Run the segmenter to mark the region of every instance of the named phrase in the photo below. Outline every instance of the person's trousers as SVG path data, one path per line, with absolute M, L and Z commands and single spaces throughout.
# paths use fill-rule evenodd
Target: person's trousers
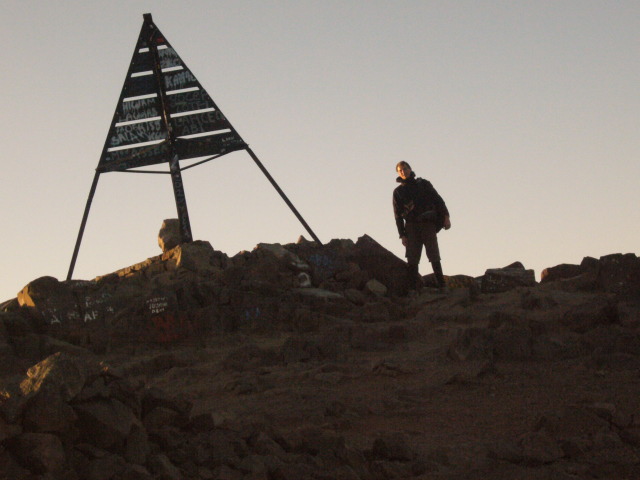
M 422 222 L 418 223 L 406 223 L 405 228 L 407 239 L 406 254 L 408 266 L 408 283 L 410 289 L 415 289 L 421 281 L 418 268 L 423 246 L 424 246 L 428 260 L 431 262 L 432 266 L 437 282 L 440 287 L 444 287 L 444 278 L 440 261 L 440 256 L 437 238 L 437 228 L 435 224 L 430 222 Z
M 437 228 L 435 224 L 431 222 L 408 222 L 405 227 L 407 239 L 406 253 L 407 263 L 411 265 L 419 265 L 423 245 L 428 259 L 431 263 L 441 261 L 437 237 Z

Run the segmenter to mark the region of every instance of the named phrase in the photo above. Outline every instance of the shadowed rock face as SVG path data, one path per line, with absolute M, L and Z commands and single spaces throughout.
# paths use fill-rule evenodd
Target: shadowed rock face
M 521 263 L 489 269 L 483 277 L 447 276 L 448 292 L 428 288 L 406 295 L 405 263 L 365 235 L 356 242 L 336 239 L 323 246 L 304 241 L 289 245 L 263 244 L 230 258 L 202 241 L 175 245 L 158 256 L 90 281 L 61 282 L 49 276 L 34 280 L 0 311 L 0 479 L 284 479 L 329 478 L 373 480 L 392 478 L 640 478 L 640 384 L 636 381 L 640 360 L 640 261 L 634 254 L 614 255 L 546 269 L 540 285 Z

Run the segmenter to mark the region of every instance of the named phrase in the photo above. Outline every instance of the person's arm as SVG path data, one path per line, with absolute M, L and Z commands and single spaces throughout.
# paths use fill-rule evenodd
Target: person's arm
M 393 199 L 393 206 L 395 221 L 399 236 L 402 240 L 404 245 L 406 241 L 405 221 L 401 214 L 402 208 L 400 204 L 400 201 L 395 191 L 394 190 Z
M 430 182 L 425 180 L 425 185 L 427 193 L 433 201 L 439 214 L 443 220 L 442 226 L 446 231 L 451 227 L 450 214 L 446 205 L 443 199 Z

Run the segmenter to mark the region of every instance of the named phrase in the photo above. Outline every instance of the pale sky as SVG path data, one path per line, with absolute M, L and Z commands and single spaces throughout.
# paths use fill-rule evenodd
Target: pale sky
M 145 14 L 152 13 L 152 19 L 323 242 L 336 238 L 353 239 L 368 234 L 401 258 L 404 254 L 395 227 L 391 205 L 396 163 L 406 159 L 418 175 L 430 180 L 448 204 L 453 227 L 439 236 L 445 274 L 482 275 L 486 270 L 519 261 L 539 275 L 544 268 L 614 253 L 640 253 L 640 94 L 640 4 L 637 0 L 425 1 L 119 1 L 1 1 L 0 31 L 4 70 L 0 77 L 2 168 L 0 195 L 3 253 L 0 257 L 0 301 L 14 297 L 29 281 L 44 275 L 65 279 L 87 196 Z M 261 242 L 287 244 L 309 236 L 246 152 L 236 152 L 183 173 L 193 236 L 232 256 Z M 73 278 L 88 280 L 159 254 L 157 234 L 163 219 L 177 217 L 170 176 L 115 173 L 101 174 Z M 430 273 L 430 266 L 423 256 L 420 273 Z

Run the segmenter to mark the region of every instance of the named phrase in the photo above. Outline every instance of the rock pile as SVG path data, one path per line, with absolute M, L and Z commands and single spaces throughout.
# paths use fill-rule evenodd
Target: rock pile
M 96 480 L 163 479 L 341 480 L 520 478 L 640 478 L 640 285 L 640 260 L 633 254 L 586 258 L 581 265 L 561 265 L 544 270 L 540 284 L 521 263 L 488 270 L 480 279 L 461 275 L 447 277 L 449 294 L 428 287 L 407 295 L 404 263 L 366 235 L 356 241 L 334 240 L 323 246 L 301 239 L 293 245 L 263 244 L 230 258 L 202 241 L 176 245 L 167 220 L 158 237 L 163 254 L 90 281 L 61 282 L 49 276 L 36 279 L 0 309 L 0 479 L 61 479 Z
M 302 431 L 288 437 L 277 436 L 268 426 L 253 425 L 242 431 L 233 431 L 216 425 L 215 414 L 191 415 L 191 402 L 171 398 L 161 391 L 130 382 L 92 357 L 57 353 L 30 368 L 25 378 L 18 384 L 5 386 L 0 421 L 0 478 L 50 478 L 96 480 L 117 478 L 122 480 L 157 479 L 279 478 L 285 480 L 321 476 L 328 464 L 345 479 L 369 476 L 366 455 L 408 462 L 414 459 L 409 453 L 397 454 L 397 443 L 376 445 L 373 452 L 361 452 L 346 445 L 344 438 L 321 431 Z

